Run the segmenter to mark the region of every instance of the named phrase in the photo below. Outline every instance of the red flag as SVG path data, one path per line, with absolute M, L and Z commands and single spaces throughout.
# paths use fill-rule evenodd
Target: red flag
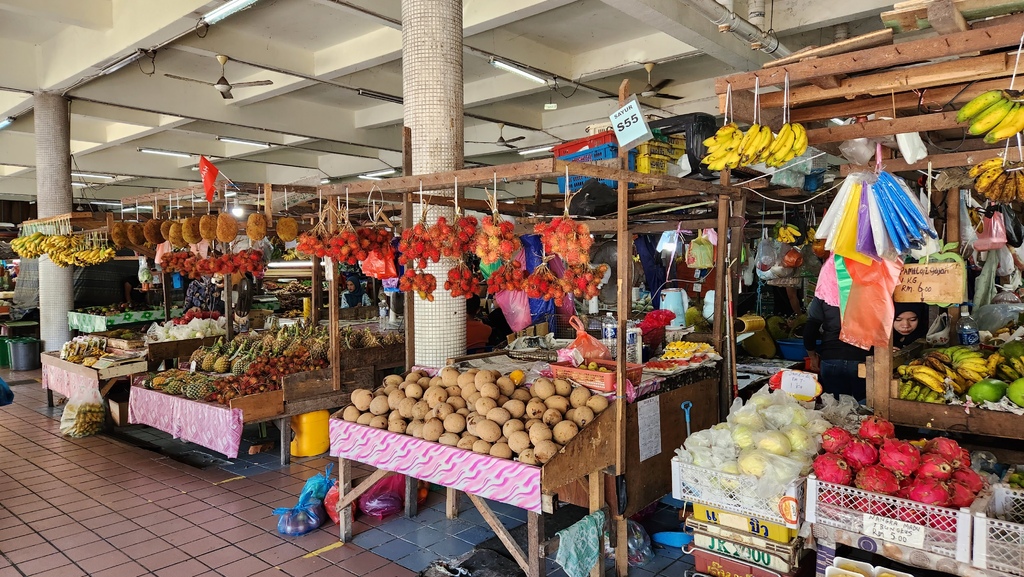
M 200 156 L 199 170 L 203 183 L 206 195 L 207 202 L 213 202 L 216 192 L 215 182 L 220 172 L 215 165 L 208 160 L 205 156 Z

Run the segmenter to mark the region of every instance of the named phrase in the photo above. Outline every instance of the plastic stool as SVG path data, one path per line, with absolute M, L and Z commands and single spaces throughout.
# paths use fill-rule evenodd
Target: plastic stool
M 320 410 L 291 417 L 291 426 L 293 433 L 293 439 L 290 446 L 290 452 L 292 456 L 303 457 L 319 455 L 327 452 L 330 446 L 329 429 L 329 412 L 325 410 Z

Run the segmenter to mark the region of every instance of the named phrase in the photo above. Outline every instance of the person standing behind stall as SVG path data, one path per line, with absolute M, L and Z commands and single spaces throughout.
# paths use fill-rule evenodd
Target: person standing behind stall
M 352 308 L 360 306 L 370 306 L 372 303 L 369 296 L 365 291 L 359 278 L 355 275 L 351 275 L 347 277 L 346 286 L 346 290 L 342 292 L 341 308 Z

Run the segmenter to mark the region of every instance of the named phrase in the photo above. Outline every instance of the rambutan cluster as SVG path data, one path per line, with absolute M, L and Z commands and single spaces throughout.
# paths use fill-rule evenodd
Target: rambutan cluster
M 436 288 L 436 278 L 432 274 L 411 268 L 406 268 L 404 275 L 400 278 L 399 285 L 399 289 L 404 292 L 415 291 L 420 298 L 429 302 L 433 302 L 434 298 L 433 293 Z
M 479 235 L 477 234 L 473 243 L 473 251 L 481 260 L 482 264 L 489 265 L 502 260 L 509 261 L 522 244 L 514 233 L 514 223 L 503 219 L 496 213 L 490 216 L 484 217 L 481 222 Z
M 478 222 L 475 217 L 459 216 L 454 225 L 450 225 L 445 217 L 439 217 L 435 223 L 429 228 L 428 233 L 431 240 L 439 249 L 441 256 L 451 258 L 460 258 L 469 251 L 477 232 Z
M 245 250 L 238 253 L 231 253 L 219 255 L 212 255 L 205 258 L 201 258 L 187 251 L 182 251 L 165 254 L 161 261 L 162 268 L 167 272 L 178 272 L 191 278 L 196 279 L 214 274 L 251 273 L 258 277 L 262 277 L 264 271 L 263 260 L 263 252 L 258 250 Z
M 583 264 L 567 266 L 563 279 L 570 288 L 573 295 L 577 298 L 586 300 L 599 295 L 599 284 L 608 270 L 608 265 L 602 264 L 596 267 Z
M 322 258 L 328 255 L 328 248 L 325 237 L 314 230 L 312 230 L 298 235 L 296 249 L 299 253 L 310 257 L 314 256 Z
M 521 263 L 517 261 L 507 261 L 490 275 L 487 281 L 488 290 L 488 294 L 495 294 L 504 290 L 512 291 L 521 290 L 526 280 L 527 276 L 525 271 Z
M 400 254 L 399 263 L 404 266 L 413 266 L 420 269 L 425 268 L 429 262 L 439 262 L 441 255 L 441 250 L 435 243 L 430 233 L 430 227 L 421 221 L 411 228 L 403 231 L 400 238 L 399 247 Z
M 482 280 L 468 267 L 462 262 L 458 266 L 454 267 L 448 271 L 448 278 L 444 284 L 444 288 L 450 292 L 453 297 L 469 297 L 478 294 Z
M 535 233 L 540 234 L 546 255 L 557 254 L 570 266 L 585 264 L 589 263 L 589 250 L 593 243 L 588 226 L 582 223 L 578 223 L 566 215 L 554 218 L 548 223 L 539 223 L 534 226 Z
M 572 293 L 572 286 L 564 279 L 557 277 L 546 264 L 541 264 L 535 268 L 526 281 L 524 289 L 529 298 L 541 298 L 545 300 L 554 300 L 557 306 L 562 306 L 566 295 Z

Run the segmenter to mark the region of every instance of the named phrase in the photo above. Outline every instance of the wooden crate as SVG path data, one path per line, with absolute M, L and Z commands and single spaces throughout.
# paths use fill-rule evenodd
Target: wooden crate
M 386 366 L 405 363 L 405 344 L 398 344 L 379 347 L 370 347 L 354 349 L 341 349 L 341 362 L 343 368 L 354 368 L 380 366 Z
M 216 343 L 223 336 L 211 336 L 200 339 L 189 339 L 148 343 L 146 346 L 148 350 L 148 360 L 155 361 L 188 357 L 196 350 L 201 347 L 209 347 Z
M 107 347 L 112 349 L 123 350 L 136 350 L 145 348 L 146 344 L 144 337 L 141 337 L 137 339 L 125 339 L 110 336 L 111 330 L 98 333 L 93 333 L 93 335 L 107 339 Z
M 320 370 L 303 372 L 281 377 L 282 389 L 284 393 L 284 400 L 289 402 L 323 394 L 333 392 L 332 370 L 328 368 Z
M 284 390 L 279 390 L 239 397 L 229 400 L 229 406 L 233 409 L 241 409 L 243 413 L 243 422 L 246 423 L 263 420 L 284 414 Z

